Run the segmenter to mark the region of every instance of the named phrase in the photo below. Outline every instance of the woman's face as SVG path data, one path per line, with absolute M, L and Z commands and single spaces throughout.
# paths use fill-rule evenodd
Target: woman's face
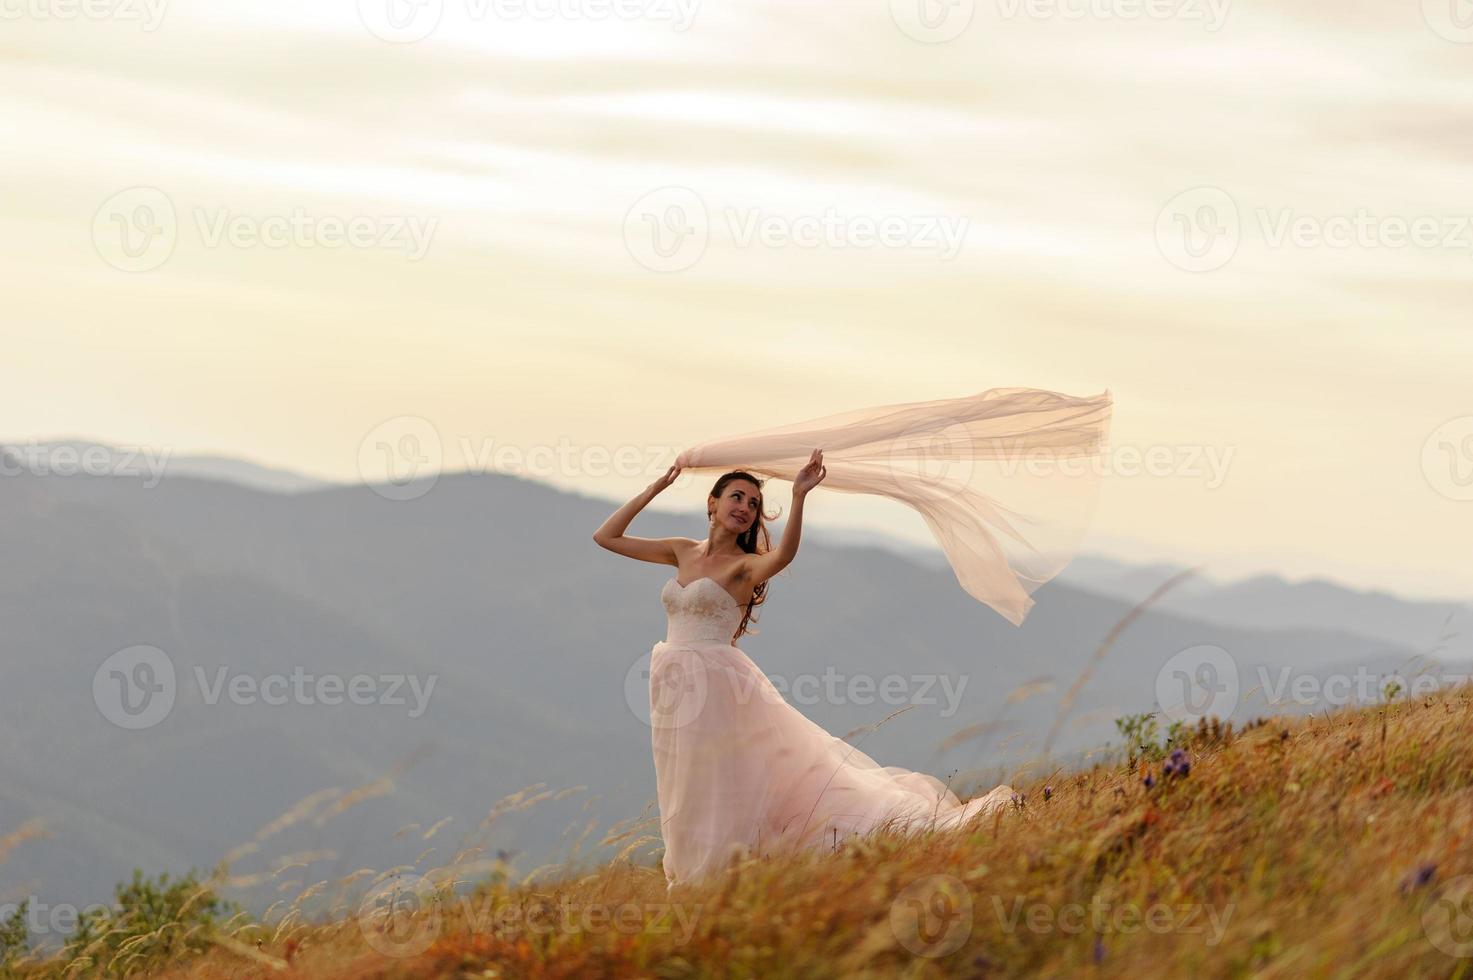
M 760 511 L 760 488 L 750 481 L 743 479 L 734 479 L 723 487 L 720 497 L 716 499 L 714 516 L 717 522 L 737 534 L 743 533 L 752 526 Z

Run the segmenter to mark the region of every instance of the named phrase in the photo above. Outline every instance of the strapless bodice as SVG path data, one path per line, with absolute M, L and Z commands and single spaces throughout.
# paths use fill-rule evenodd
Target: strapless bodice
M 679 585 L 677 576 L 667 581 L 661 592 L 661 599 L 668 616 L 666 642 L 687 641 L 713 641 L 730 644 L 746 610 L 716 580 L 704 576 L 684 586 Z

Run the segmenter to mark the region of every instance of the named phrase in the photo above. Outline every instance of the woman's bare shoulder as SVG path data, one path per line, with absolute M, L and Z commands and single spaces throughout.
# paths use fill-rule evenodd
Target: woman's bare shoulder
M 702 542 L 688 537 L 673 537 L 667 539 L 678 558 L 683 559 L 692 554 L 698 549 Z

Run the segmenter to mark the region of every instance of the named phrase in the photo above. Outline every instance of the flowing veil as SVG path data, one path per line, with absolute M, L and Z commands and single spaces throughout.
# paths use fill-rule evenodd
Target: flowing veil
M 826 474 L 820 489 L 890 497 L 918 511 L 932 531 L 963 589 L 1019 626 L 1035 603 L 1030 594 L 1061 571 L 1074 556 L 1095 512 L 1113 401 L 1109 389 L 1091 397 L 1076 397 L 1037 388 L 993 388 L 971 396 L 863 408 L 703 443 L 682 450 L 675 461 L 685 470 L 742 468 L 760 476 L 792 480 L 816 448 L 822 449 Z

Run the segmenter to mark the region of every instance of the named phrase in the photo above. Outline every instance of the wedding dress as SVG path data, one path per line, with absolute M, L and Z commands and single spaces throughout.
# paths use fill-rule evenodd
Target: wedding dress
M 668 616 L 666 638 L 653 647 L 650 668 L 651 728 L 667 888 L 720 871 L 732 857 L 760 856 L 807 848 L 826 847 L 885 825 L 908 830 L 957 826 L 1010 801 L 1013 791 L 1006 784 L 965 803 L 936 777 L 892 766 L 881 766 L 857 747 L 828 733 L 786 701 L 763 672 L 732 641 L 745 610 L 716 580 L 704 576 L 682 586 L 676 575 L 666 582 L 660 595 Z

